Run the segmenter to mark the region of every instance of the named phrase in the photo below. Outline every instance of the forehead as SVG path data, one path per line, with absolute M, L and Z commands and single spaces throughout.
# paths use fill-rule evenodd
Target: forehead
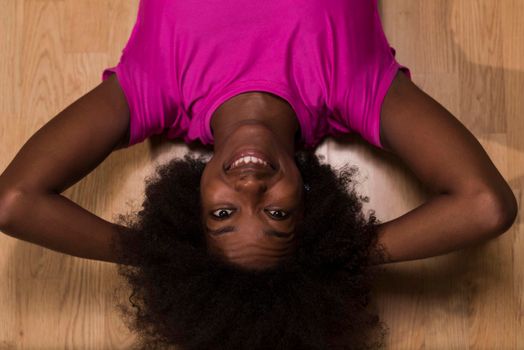
M 244 232 L 238 231 L 216 236 L 207 235 L 206 238 L 209 249 L 224 256 L 230 261 L 248 259 L 263 259 L 276 260 L 291 253 L 295 248 L 295 234 L 286 239 L 271 237 L 260 232 L 252 234 Z

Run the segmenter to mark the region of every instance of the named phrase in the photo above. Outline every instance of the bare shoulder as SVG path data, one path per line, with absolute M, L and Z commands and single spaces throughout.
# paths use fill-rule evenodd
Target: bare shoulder
M 129 106 L 124 92 L 116 74 L 112 74 L 97 87 L 100 89 L 99 93 L 104 100 L 108 101 L 110 105 L 114 110 L 114 115 L 124 119 L 124 120 L 127 125 L 126 130 L 121 140 L 115 149 L 125 148 L 129 142 L 130 133 L 129 126 Z

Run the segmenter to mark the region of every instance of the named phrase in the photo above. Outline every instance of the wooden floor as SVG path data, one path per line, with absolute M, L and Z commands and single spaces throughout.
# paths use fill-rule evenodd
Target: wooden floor
M 446 107 L 474 133 L 511 186 L 522 204 L 524 179 L 524 43 L 524 0 L 485 0 L 467 1 L 445 0 L 389 0 L 381 2 L 383 24 L 390 43 L 397 51 L 397 60 L 411 68 L 414 82 Z M 29 137 L 56 114 L 100 83 L 103 68 L 116 64 L 136 18 L 138 0 L 0 0 L 0 170 L 4 169 Z M 443 256 L 385 266 L 376 285 L 374 305 L 389 327 L 388 349 L 524 349 L 524 227 L 521 213 L 512 229 L 496 240 Z M 114 265 L 67 256 L 0 234 L 0 349 L 127 349 L 135 340 L 125 327 L 114 308 L 115 302 L 126 292 L 112 293 L 119 283 Z M 185 152 L 185 146 L 149 141 L 111 154 L 95 171 L 63 194 L 106 220 L 115 220 L 118 214 L 140 207 L 144 180 L 154 165 Z M 382 222 L 394 219 L 421 204 L 425 199 L 421 184 L 398 159 L 364 143 L 345 143 L 328 140 L 317 151 L 334 164 L 353 163 L 361 169 L 360 193 L 371 197 L 365 209 L 373 209 Z

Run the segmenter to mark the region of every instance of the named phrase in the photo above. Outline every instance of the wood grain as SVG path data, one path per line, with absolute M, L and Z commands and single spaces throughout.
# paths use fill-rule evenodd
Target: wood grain
M 524 0 L 488 0 L 466 1 L 438 0 L 390 0 L 380 2 L 383 25 L 391 45 L 396 48 L 398 61 L 411 69 L 414 82 L 448 109 L 477 137 L 522 204 L 524 179 L 524 59 L 524 23 L 521 19 L 524 12 Z M 524 226 L 520 212 L 517 221 L 507 233 L 492 241 L 439 257 L 378 267 L 379 275 L 374 292 L 374 307 L 389 327 L 387 349 L 524 349 Z M 122 49 L 129 37 L 138 9 L 138 0 L 1 0 L 0 17 L 0 169 L 4 169 L 31 135 L 56 114 L 99 83 L 102 70 L 117 63 Z M 114 265 L 67 256 L 0 234 L 0 349 L 128 349 L 136 339 L 127 329 L 115 309 L 116 302 L 125 300 L 125 294 L 112 294 L 121 284 Z M 93 172 L 64 193 L 67 197 L 105 219 L 115 221 L 117 214 L 136 209 L 141 203 L 145 178 L 157 164 L 184 153 L 188 149 L 180 143 L 164 143 L 153 140 L 113 153 Z M 363 210 L 373 210 L 381 221 L 391 220 L 421 204 L 426 198 L 424 187 L 398 159 L 355 138 L 345 141 L 328 139 L 316 151 L 337 167 L 348 163 L 360 168 L 358 190 L 370 199 Z

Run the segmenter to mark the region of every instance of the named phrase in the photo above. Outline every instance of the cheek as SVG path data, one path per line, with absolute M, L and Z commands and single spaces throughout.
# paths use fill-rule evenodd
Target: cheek
M 200 184 L 201 188 L 208 187 L 213 184 L 212 183 L 214 178 L 218 175 L 215 164 L 210 161 L 206 164 L 200 180 Z
M 295 195 L 301 193 L 301 189 L 303 185 L 303 181 L 301 175 L 297 168 L 297 170 L 291 173 L 288 177 L 286 183 L 287 187 L 292 189 L 292 190 Z
M 227 186 L 220 180 L 218 176 L 214 177 L 211 175 L 205 178 L 203 177 L 201 181 L 200 191 L 201 201 L 204 207 L 207 207 L 207 203 L 216 202 L 225 198 L 229 198 L 229 192 Z
M 295 166 L 294 169 L 294 175 L 297 180 L 297 181 L 301 183 L 302 181 L 302 176 L 299 169 Z
M 296 165 L 297 164 L 289 162 L 286 166 L 285 170 L 286 174 L 286 178 L 287 178 L 294 183 L 300 182 L 301 184 L 302 180 L 302 177 L 300 171 Z
M 200 191 L 200 195 L 203 208 L 204 210 L 207 206 L 207 202 L 208 204 L 211 200 L 211 196 L 214 192 L 209 182 L 205 182 L 201 183 Z
M 213 179 L 212 174 L 204 172 L 204 173 L 201 178 L 200 183 L 200 196 L 202 204 L 205 208 L 206 204 L 210 201 L 210 195 L 214 193 L 215 192 L 213 188 L 215 187 L 214 185 L 215 181 L 213 181 Z

